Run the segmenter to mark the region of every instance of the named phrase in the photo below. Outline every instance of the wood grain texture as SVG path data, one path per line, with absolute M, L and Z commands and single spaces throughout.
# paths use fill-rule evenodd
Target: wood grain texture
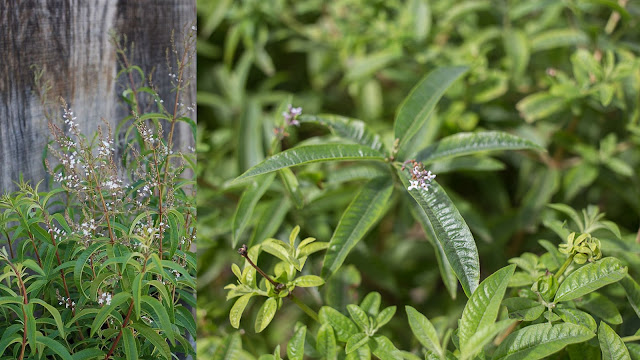
M 94 0 L 90 1 L 52 0 L 26 0 L 16 1 L 0 0 L 0 193 L 16 189 L 13 183 L 21 174 L 33 183 L 48 177 L 43 166 L 42 155 L 50 136 L 40 99 L 35 90 L 33 64 L 44 69 L 43 81 L 50 81 L 52 88 L 47 95 L 49 99 L 64 98 L 72 108 L 84 134 L 93 134 L 103 117 L 109 121 L 114 129 L 118 122 L 130 114 L 118 97 L 126 85 L 123 78 L 115 80 L 119 67 L 114 46 L 110 40 L 110 31 L 126 36 L 135 45 L 130 55 L 132 63 L 138 65 L 148 74 L 154 69 L 153 82 L 168 109 L 173 109 L 174 99 L 165 53 L 170 46 L 172 31 L 175 30 L 178 52 L 182 48 L 181 33 L 185 27 L 195 25 L 196 13 L 195 0 Z M 181 122 L 174 138 L 182 149 L 193 143 L 190 128 Z M 196 88 L 194 79 L 181 100 L 185 104 L 195 103 Z M 195 78 L 195 58 L 190 67 L 190 74 Z M 194 111 L 190 116 L 195 120 L 196 115 Z

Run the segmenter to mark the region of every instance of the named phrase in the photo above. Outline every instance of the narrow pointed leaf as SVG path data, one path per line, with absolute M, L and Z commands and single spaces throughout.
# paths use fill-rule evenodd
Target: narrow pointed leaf
M 425 213 L 434 231 L 436 239 L 443 248 L 447 259 L 460 282 L 467 296 L 471 296 L 478 285 L 480 275 L 479 257 L 475 241 L 466 223 L 453 203 L 446 193 L 437 183 L 433 182 L 431 187 L 427 190 L 416 189 L 408 191 Z M 408 188 L 410 176 L 408 172 L 398 169 L 398 174 L 404 185 Z
M 451 297 L 453 299 L 457 298 L 458 280 L 446 256 L 442 243 L 438 241 L 430 221 L 422 207 L 416 202 L 412 200 L 411 212 L 413 216 L 421 225 L 427 236 L 428 241 L 433 247 L 438 265 L 441 278 Z
M 257 334 L 262 331 L 266 328 L 273 318 L 276 312 L 277 308 L 277 303 L 276 299 L 272 298 L 268 298 L 265 302 L 261 307 L 256 318 L 255 325 L 255 330 Z
M 597 326 L 595 319 L 589 314 L 583 311 L 577 309 L 571 308 L 561 308 L 559 307 L 554 310 L 555 313 L 559 315 L 562 320 L 567 323 L 571 323 L 583 326 L 589 329 L 595 333 Z
M 355 144 L 322 144 L 318 145 L 309 145 L 293 148 L 276 154 L 266 159 L 262 162 L 251 168 L 234 180 L 234 182 L 251 177 L 271 172 L 288 167 L 317 162 L 341 160 L 375 160 L 384 161 L 384 155 L 378 151 L 366 146 Z
M 297 119 L 302 123 L 307 122 L 320 124 L 326 126 L 333 134 L 342 138 L 354 141 L 356 143 L 367 146 L 375 150 L 387 152 L 380 136 L 372 131 L 367 125 L 366 123 L 360 120 L 336 115 L 322 114 L 317 116 L 309 115 L 302 115 Z
M 30 299 L 30 303 L 38 304 L 44 307 L 52 316 L 55 322 L 61 337 L 65 340 L 65 333 L 64 324 L 61 316 L 58 310 L 44 301 L 40 299 L 34 298 L 36 299 Z
M 603 360 L 631 360 L 629 352 L 623 341 L 613 329 L 609 325 L 604 322 L 601 322 L 598 331 L 598 338 L 600 345 Z
M 445 67 L 436 69 L 424 77 L 413 89 L 401 105 L 397 113 L 394 124 L 394 133 L 396 139 L 400 139 L 401 143 L 405 142 L 411 138 L 424 124 L 434 109 L 440 99 L 452 83 L 469 69 L 466 67 Z
M 232 247 L 235 247 L 240 237 L 244 231 L 252 216 L 256 205 L 266 191 L 274 180 L 275 174 L 267 174 L 263 176 L 255 178 L 254 180 L 243 193 L 238 204 L 233 220 L 232 243 Z
M 469 299 L 463 311 L 459 327 L 458 335 L 461 349 L 470 349 L 468 344 L 472 336 L 477 333 L 483 331 L 494 323 L 497 317 L 500 306 L 510 279 L 515 270 L 516 265 L 510 265 L 497 271 L 483 281 Z
M 383 326 L 391 320 L 395 314 L 396 310 L 396 306 L 390 306 L 381 311 L 376 317 L 375 320 L 376 324 L 376 328 L 379 328 Z
M 364 331 L 369 331 L 370 327 L 368 315 L 357 305 L 353 304 L 348 304 L 347 308 L 352 320 Z
M 541 146 L 530 141 L 508 133 L 497 131 L 486 131 L 488 132 L 467 133 L 459 133 L 446 137 L 422 150 L 416 156 L 416 160 L 426 163 L 463 156 L 489 151 L 530 149 L 542 151 L 545 150 Z
M 122 335 L 123 341 L 123 347 L 126 359 L 129 360 L 138 360 L 138 355 L 136 343 L 133 333 L 131 329 L 127 327 L 122 330 L 123 336 Z
M 528 298 L 517 297 L 513 298 L 504 299 L 502 303 L 505 307 L 506 306 L 509 312 L 509 318 L 518 320 L 527 321 L 531 321 L 535 320 L 540 317 L 545 310 L 545 306 L 536 301 Z
M 572 344 L 585 342 L 596 335 L 588 329 L 578 325 L 567 323 L 555 325 L 550 325 L 546 323 L 527 326 L 514 332 L 505 339 L 496 350 L 493 356 L 493 360 L 517 360 L 524 359 L 531 360 L 542 359 L 562 349 L 566 346 Z
M 347 317 L 333 308 L 327 306 L 323 306 L 319 312 L 319 319 L 322 324 L 327 324 L 331 326 L 335 331 L 336 336 L 340 341 L 345 342 L 354 334 L 358 332 L 357 326 Z
M 593 263 L 588 264 L 580 268 L 569 274 L 566 278 L 560 285 L 556 293 L 555 302 L 572 300 L 592 292 L 604 286 L 621 280 L 627 274 L 627 268 L 623 266 L 620 261 L 612 257 L 608 257 Z
M 216 351 L 213 353 L 212 360 L 229 360 L 236 359 L 239 355 L 242 350 L 242 341 L 239 332 L 234 332 L 234 333 L 227 335 L 219 344 L 216 348 Z
M 280 178 L 284 185 L 286 190 L 296 207 L 296 208 L 301 209 L 304 205 L 304 199 L 300 187 L 300 185 L 293 171 L 289 168 L 285 168 L 278 171 Z
M 381 297 L 380 293 L 373 291 L 375 292 L 369 292 L 361 302 L 359 306 L 364 311 L 370 316 L 374 317 L 378 314 L 381 301 Z
M 337 345 L 333 329 L 329 324 L 323 324 L 318 331 L 316 342 L 317 349 L 324 358 L 328 360 L 337 360 Z
M 389 178 L 378 178 L 372 180 L 365 184 L 361 191 L 357 194 L 343 214 L 330 240 L 324 260 L 321 274 L 323 278 L 329 278 L 342 264 L 351 250 L 379 220 L 383 215 L 393 191 L 393 185 Z
M 302 287 L 315 287 L 323 285 L 325 282 L 321 277 L 314 275 L 304 275 L 294 279 L 293 283 L 295 286 Z
M 35 338 L 37 342 L 42 344 L 57 355 L 64 360 L 73 360 L 68 350 L 59 342 L 48 337 L 39 335 Z
M 473 359 L 475 355 L 479 353 L 495 336 L 504 331 L 510 326 L 514 324 L 517 320 L 507 319 L 489 325 L 480 329 L 469 338 L 461 349 L 461 354 L 460 359 Z
M 350 337 L 346 344 L 345 349 L 345 353 L 348 354 L 356 350 L 362 346 L 368 343 L 369 338 L 365 333 L 361 332 L 355 334 Z
M 93 336 L 97 330 L 99 330 L 110 315 L 116 308 L 127 301 L 132 297 L 130 293 L 126 292 L 122 292 L 115 295 L 112 299 L 110 304 L 102 307 L 92 322 L 90 335 Z
M 640 316 L 640 285 L 633 279 L 627 274 L 620 282 L 624 288 L 629 302 L 636 313 L 639 318 Z
M 405 306 L 410 327 L 414 335 L 423 346 L 428 350 L 436 354 L 438 358 L 441 358 L 443 352 L 436 329 L 426 317 L 411 306 Z
M 171 351 L 169 345 L 166 341 L 166 339 L 159 335 L 155 330 L 148 326 L 144 324 L 137 322 L 133 322 L 132 326 L 139 334 L 139 336 L 150 342 L 158 351 L 158 353 L 168 360 L 172 360 Z
M 175 335 L 173 331 L 172 323 L 170 319 L 167 311 L 160 301 L 152 297 L 147 295 L 143 295 L 141 299 L 142 302 L 145 303 L 151 307 L 155 313 L 157 321 L 163 333 L 169 340 L 175 346 Z
M 601 319 L 609 324 L 622 324 L 623 320 L 617 305 L 606 296 L 602 295 L 597 292 L 593 292 L 587 296 L 582 297 L 580 301 L 575 300 L 575 305 L 588 313 Z M 624 281 L 624 277 L 621 281 Z
M 287 345 L 287 355 L 289 360 L 303 360 L 304 354 L 304 347 L 306 331 L 306 326 L 302 326 L 297 330 L 293 336 L 289 341 Z

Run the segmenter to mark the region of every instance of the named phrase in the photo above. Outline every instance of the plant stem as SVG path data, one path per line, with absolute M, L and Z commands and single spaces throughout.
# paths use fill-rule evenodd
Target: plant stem
M 287 297 L 292 300 L 295 304 L 309 316 L 314 320 L 317 322 L 320 322 L 318 316 L 318 314 L 292 294 L 290 293 Z
M 253 262 L 248 256 L 247 246 L 244 243 L 241 248 L 238 250 L 239 254 L 245 258 L 249 263 L 252 267 L 253 267 L 266 279 L 273 285 L 275 286 L 277 292 L 281 289 L 283 284 L 277 283 L 256 265 Z
M 640 335 L 633 335 L 635 336 L 630 336 L 620 338 L 625 342 L 640 341 Z
M 571 254 L 566 260 L 560 269 L 554 274 L 554 278 L 558 281 L 559 277 L 563 275 L 567 268 L 572 262 L 575 254 Z

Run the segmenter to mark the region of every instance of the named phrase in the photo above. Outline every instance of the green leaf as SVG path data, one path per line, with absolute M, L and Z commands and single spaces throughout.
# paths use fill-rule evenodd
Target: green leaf
M 39 335 L 35 338 L 37 342 L 43 344 L 47 348 L 60 357 L 64 360 L 73 360 L 73 359 L 68 351 L 65 346 L 58 342 L 50 338 L 43 336 Z
M 341 160 L 373 160 L 384 161 L 384 154 L 365 146 L 353 144 L 321 144 L 319 145 L 309 145 L 292 148 L 276 154 L 266 159 L 262 162 L 251 168 L 234 180 L 234 182 L 251 177 L 275 171 L 283 168 L 317 162 Z
M 425 212 L 416 201 L 411 201 L 411 212 L 413 216 L 421 225 L 427 236 L 427 239 L 434 249 L 434 251 L 438 265 L 441 278 L 452 299 L 455 299 L 457 295 L 458 285 L 458 280 L 446 256 L 442 243 L 438 241 L 432 226 Z
M 518 320 L 527 321 L 531 321 L 535 320 L 540 317 L 545 310 L 545 306 L 534 300 L 527 298 L 519 297 L 514 298 L 508 298 L 503 300 L 502 304 L 508 308 L 509 314 L 509 318 Z
M 396 306 L 390 306 L 381 311 L 376 317 L 375 320 L 376 326 L 376 330 L 383 326 L 391 320 L 395 314 L 396 310 Z
M 304 356 L 304 347 L 306 332 L 306 326 L 301 326 L 294 334 L 292 338 L 289 341 L 287 345 L 287 355 L 289 360 L 303 360 Z
M 305 276 L 296 277 L 298 278 L 294 279 L 292 283 L 296 286 L 301 287 L 317 287 L 322 285 L 326 282 L 320 277 L 315 275 L 303 275 Z
M 443 354 L 443 350 L 440 344 L 438 335 L 435 328 L 427 318 L 411 306 L 405 306 L 410 327 L 414 335 L 423 346 L 428 350 L 436 354 L 438 358 L 441 358 Z
M 285 168 L 278 171 L 278 174 L 285 187 L 286 190 L 298 210 L 304 207 L 304 199 L 300 187 L 300 185 L 293 171 L 289 168 Z
M 265 302 L 261 307 L 256 318 L 255 324 L 255 328 L 256 334 L 264 330 L 272 320 L 276 312 L 277 308 L 277 303 L 276 299 L 272 298 L 268 298 Z
M 527 326 L 514 332 L 505 339 L 496 350 L 493 356 L 493 360 L 499 360 L 503 359 L 514 360 L 524 359 L 531 360 L 542 359 L 562 349 L 566 346 L 572 344 L 585 342 L 596 335 L 585 327 L 569 323 L 565 323 L 552 326 L 546 323 Z
M 544 92 L 538 92 L 540 93 L 535 93 L 528 96 L 519 101 L 515 106 L 527 123 L 531 123 L 537 120 L 543 119 L 564 109 L 566 105 L 566 101 L 564 98 Z
M 352 304 L 347 305 L 347 309 L 350 315 L 352 320 L 359 326 L 362 331 L 369 332 L 370 328 L 369 318 L 365 311 L 361 309 L 358 305 Z
M 140 299 L 141 301 L 142 277 L 145 275 L 142 272 L 137 274 L 134 280 L 132 285 L 134 310 L 135 311 L 136 319 L 140 319 L 141 313 L 141 306 Z
M 629 352 L 623 341 L 613 329 L 609 325 L 604 322 L 601 322 L 598 330 L 598 338 L 602 353 L 602 360 L 631 360 Z
M 461 347 L 461 353 L 460 358 L 461 360 L 468 359 L 473 359 L 495 336 L 504 331 L 510 326 L 517 322 L 515 321 L 517 320 L 507 319 L 489 325 L 480 329 L 475 333 L 466 341 L 465 345 Z
M 544 151 L 544 148 L 528 140 L 504 132 L 494 131 L 486 131 L 488 132 L 467 133 L 459 133 L 446 137 L 421 151 L 416 156 L 416 160 L 426 163 L 430 163 L 435 161 L 473 154 L 486 151 L 511 150 L 531 149 Z
M 316 123 L 326 126 L 335 135 L 344 139 L 351 140 L 356 143 L 367 146 L 375 150 L 386 153 L 387 151 L 379 135 L 375 133 L 369 128 L 365 122 L 359 120 L 336 115 L 325 114 L 321 114 L 317 116 L 309 115 L 302 115 L 297 119 L 302 123 Z
M 337 355 L 338 351 L 335 337 L 333 329 L 331 326 L 325 323 L 321 325 L 320 329 L 318 331 L 316 341 L 316 345 L 317 349 L 324 358 L 328 360 L 337 360 Z
M 359 347 L 357 350 L 346 355 L 345 360 L 371 360 L 371 353 L 370 349 L 368 345 L 367 345 Z
M 509 63 L 509 69 L 512 77 L 515 81 L 524 74 L 528 64 L 530 56 L 528 44 L 528 40 L 525 33 L 521 30 L 517 29 L 510 29 L 512 30 L 503 32 L 503 44 Z
M 129 360 L 138 360 L 138 353 L 135 339 L 133 335 L 133 331 L 128 326 L 122 330 L 123 332 L 123 347 L 126 359 Z
M 639 318 L 640 316 L 640 285 L 632 278 L 627 274 L 620 282 L 624 289 L 628 300 L 631 306 L 636 313 Z
M 403 353 L 397 349 L 393 343 L 385 336 L 378 335 L 374 337 L 374 339 L 376 344 L 373 354 L 382 360 L 395 360 L 403 358 Z
M 171 355 L 171 351 L 169 345 L 164 338 L 159 335 L 155 330 L 139 322 L 132 323 L 132 325 L 135 330 L 139 332 L 141 337 L 150 342 L 159 352 L 162 355 L 168 360 L 172 359 Z
M 559 315 L 564 322 L 571 323 L 583 326 L 595 332 L 597 328 L 596 322 L 592 316 L 585 312 L 580 310 L 566 307 L 558 307 L 553 311 Z
M 587 42 L 588 38 L 582 31 L 569 28 L 564 29 L 553 29 L 535 35 L 530 39 L 531 49 L 532 53 L 539 51 L 555 48 L 572 46 L 582 44 Z
M 369 181 L 363 187 L 361 191 L 357 194 L 343 214 L 329 242 L 329 245 L 323 263 L 321 274 L 322 278 L 329 278 L 342 264 L 351 250 L 379 220 L 383 215 L 393 191 L 393 184 L 389 178 L 378 178 Z
M 92 322 L 90 334 L 92 338 L 98 329 L 99 330 L 112 312 L 120 305 L 124 303 L 131 298 L 131 294 L 127 292 L 122 292 L 115 294 L 112 299 L 110 305 L 106 305 L 102 307 Z
M 74 281 L 77 287 L 82 293 L 86 297 L 88 297 L 84 290 L 84 288 L 82 285 L 82 274 L 84 267 L 87 263 L 90 256 L 102 248 L 102 247 L 108 245 L 105 243 L 95 242 L 82 252 L 82 253 L 77 259 L 75 263 L 74 270 Z
M 240 237 L 244 231 L 252 216 L 256 205 L 260 199 L 269 187 L 275 178 L 275 174 L 266 174 L 255 179 L 247 188 L 243 193 L 238 204 L 236 211 L 233 218 L 232 245 L 235 248 Z
M 158 320 L 159 326 L 165 335 L 174 346 L 175 344 L 175 337 L 171 321 L 167 312 L 164 306 L 156 299 L 152 297 L 147 295 L 143 295 L 141 299 L 142 302 L 145 303 L 151 307 L 155 313 Z
M 36 298 L 29 299 L 31 303 L 38 304 L 44 307 L 53 317 L 59 332 L 62 339 L 66 338 L 63 321 L 59 312 L 56 308 L 52 306 L 40 299 Z
M 348 340 L 345 347 L 345 353 L 348 354 L 356 350 L 362 346 L 368 343 L 369 339 L 369 336 L 362 332 L 360 332 L 351 336 Z
M 252 97 L 247 99 L 243 107 L 242 115 L 239 119 L 238 144 L 238 151 L 237 158 L 239 171 L 243 171 L 255 165 L 264 159 L 264 153 L 262 141 L 261 111 L 259 103 Z
M 72 360 L 86 360 L 98 358 L 103 358 L 105 357 L 105 353 L 101 350 L 97 348 L 88 348 L 90 349 L 86 349 L 75 352 L 72 356 Z M 131 358 L 127 357 L 127 360 L 138 360 L 137 354 L 136 352 L 136 356 Z
M 618 259 L 611 257 L 607 257 L 596 262 L 588 264 L 576 270 L 568 275 L 562 282 L 557 290 L 554 302 L 558 302 L 572 300 L 592 292 L 604 286 L 621 280 L 627 272 L 627 270 Z
M 425 213 L 434 231 L 437 240 L 443 248 L 447 259 L 460 282 L 467 296 L 471 296 L 478 285 L 480 275 L 478 251 L 473 237 L 466 223 L 453 203 L 444 190 L 439 186 L 437 182 L 433 182 L 429 190 L 422 190 L 416 189 L 408 191 Z M 408 187 L 410 176 L 407 172 L 397 169 L 404 186 Z
M 373 291 L 368 293 L 360 303 L 360 308 L 371 317 L 375 317 L 378 313 L 381 302 L 381 295 L 377 292 Z
M 427 75 L 415 86 L 407 97 L 400 106 L 395 119 L 394 126 L 394 135 L 396 139 L 400 139 L 400 152 L 402 153 L 402 145 L 408 141 L 425 123 L 433 111 L 437 103 L 451 84 L 467 71 L 468 67 L 445 67 L 436 69 Z
M 217 347 L 212 357 L 212 360 L 234 360 L 238 358 L 239 354 L 242 350 L 242 341 L 239 332 L 234 332 L 234 333 L 227 335 L 223 340 Z
M 471 351 L 472 347 L 469 342 L 472 336 L 477 333 L 483 331 L 494 323 L 497 317 L 500 306 L 510 279 L 515 270 L 516 265 L 510 265 L 497 271 L 491 275 L 482 282 L 471 296 L 464 309 L 459 323 L 458 338 L 459 336 L 460 347 L 464 354 L 464 349 Z
M 233 327 L 237 329 L 239 328 L 239 325 L 242 314 L 248 303 L 250 298 L 253 296 L 253 292 L 242 296 L 236 301 L 230 311 L 229 318 L 230 316 L 230 322 Z
M 339 341 L 347 342 L 350 337 L 354 334 L 358 332 L 358 329 L 354 323 L 347 317 L 333 308 L 327 306 L 323 306 L 319 312 L 319 319 L 322 324 L 327 324 L 331 326 L 335 331 L 335 333 Z
M 598 317 L 602 320 L 610 324 L 621 324 L 623 320 L 616 304 L 607 297 L 595 292 L 583 297 L 580 301 L 574 300 L 577 307 L 582 309 L 594 316 Z

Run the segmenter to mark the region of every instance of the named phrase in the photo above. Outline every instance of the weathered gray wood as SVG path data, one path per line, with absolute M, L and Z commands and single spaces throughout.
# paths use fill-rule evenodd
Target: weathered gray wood
M 50 80 L 53 87 L 48 94 L 49 99 L 65 98 L 74 112 L 84 134 L 92 134 L 104 117 L 114 126 L 130 112 L 117 97 L 124 88 L 123 79 L 116 81 L 115 77 L 119 69 L 114 46 L 110 41 L 110 30 L 125 36 L 136 45 L 131 55 L 132 62 L 148 72 L 155 68 L 153 82 L 167 106 L 172 108 L 174 102 L 166 62 L 165 51 L 170 45 L 171 32 L 175 30 L 178 52 L 182 46 L 180 34 L 185 27 L 195 25 L 196 13 L 195 0 L 106 0 L 76 1 L 66 0 L 18 1 L 0 0 L 0 193 L 14 189 L 13 183 L 21 174 L 33 183 L 46 178 L 46 173 L 42 164 L 42 154 L 49 137 L 47 123 L 39 98 L 34 90 L 34 72 L 31 66 L 36 65 L 45 69 L 43 81 Z M 176 143 L 192 144 L 191 131 L 182 123 L 178 129 Z M 186 104 L 195 103 L 195 79 L 181 101 Z M 189 71 L 195 78 L 195 58 Z M 195 111 L 191 116 L 195 121 Z

